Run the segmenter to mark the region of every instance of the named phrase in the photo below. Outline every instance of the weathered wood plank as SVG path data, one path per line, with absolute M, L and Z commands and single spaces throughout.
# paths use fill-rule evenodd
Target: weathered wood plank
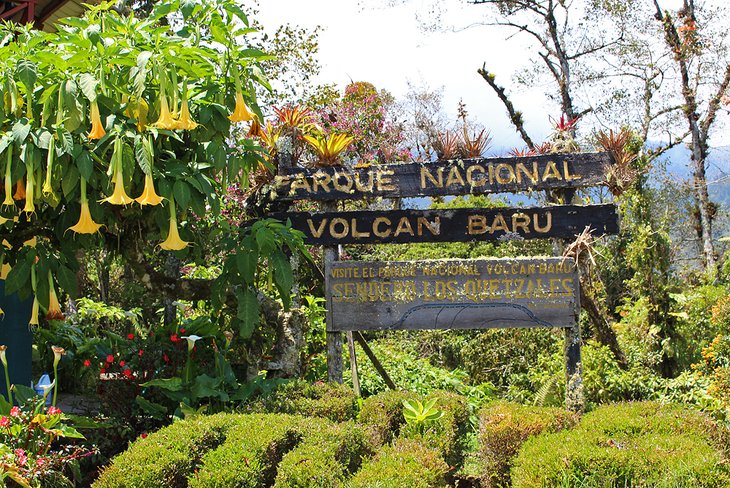
M 293 228 L 303 232 L 307 243 L 317 245 L 391 243 L 486 241 L 504 239 L 573 238 L 588 226 L 592 227 L 595 236 L 618 233 L 618 218 L 613 204 L 605 205 L 577 206 L 570 205 L 526 208 L 521 207 L 424 210 L 357 211 L 316 213 L 298 212 L 274 214 L 270 216 L 285 221 L 290 220 Z
M 344 261 L 332 263 L 326 274 L 326 294 L 332 320 L 326 325 L 332 330 L 469 329 L 504 327 L 575 327 L 579 311 L 579 283 L 577 270 L 571 261 L 558 258 L 511 258 L 505 259 L 451 260 L 433 260 L 402 262 L 366 262 Z
M 554 154 L 520 157 L 483 158 L 416 163 L 407 163 L 353 167 L 293 168 L 281 167 L 275 182 L 277 198 L 284 200 L 308 199 L 315 200 L 357 199 L 377 196 L 394 198 L 403 197 L 481 194 L 594 186 L 605 184 L 606 168 L 613 163 L 609 153 L 577 153 L 573 154 Z

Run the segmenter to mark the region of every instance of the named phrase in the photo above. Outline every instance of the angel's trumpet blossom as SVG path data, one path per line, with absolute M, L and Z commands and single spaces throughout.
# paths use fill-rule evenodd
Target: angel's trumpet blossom
M 146 205 L 150 205 L 154 206 L 160 204 L 164 199 L 155 193 L 154 182 L 151 175 L 145 175 L 145 184 L 142 195 L 135 200 L 142 206 Z
M 64 315 L 61 310 L 60 305 L 56 293 L 51 273 L 49 271 L 48 275 L 49 291 L 49 306 L 46 315 L 46 320 L 64 320 Z
M 121 138 L 117 138 L 114 143 L 114 149 L 110 166 L 114 188 L 112 195 L 100 201 L 105 202 L 115 205 L 126 205 L 132 203 L 134 200 L 126 194 L 124 187 L 124 182 L 122 162 L 122 155 L 123 147 Z
M 88 136 L 88 140 L 97 140 L 102 138 L 106 133 L 106 132 L 101 121 L 99 108 L 96 100 L 92 100 L 90 104 L 91 129 Z
M 162 93 L 160 96 L 160 114 L 158 120 L 152 125 L 159 129 L 164 129 L 171 130 L 176 129 L 177 123 L 172 116 L 168 105 L 167 98 Z
M 87 183 L 85 178 L 81 176 L 81 208 L 80 217 L 78 223 L 68 229 L 79 234 L 92 234 L 97 233 L 101 225 L 94 222 L 90 213 L 86 190 Z
M 30 214 L 35 213 L 35 207 L 34 203 L 35 193 L 35 186 L 36 184 L 34 171 L 32 167 L 31 163 L 26 163 L 27 176 L 26 180 L 25 201 L 25 205 L 23 210 L 26 214 Z
M 160 247 L 165 250 L 172 251 L 176 251 L 181 250 L 187 247 L 189 243 L 182 240 L 179 235 L 175 210 L 174 198 L 170 198 L 169 204 L 170 212 L 170 223 L 168 236 L 166 240 L 160 244 Z
M 147 117 L 149 110 L 149 106 L 143 98 L 133 97 L 127 101 L 127 106 L 125 112 L 124 112 L 127 117 L 137 120 L 137 129 L 140 133 L 144 131 L 148 123 Z
M 234 111 L 228 118 L 233 122 L 241 122 L 250 121 L 254 119 L 254 115 L 247 106 L 244 101 L 242 92 L 237 90 L 236 93 L 236 102 L 235 106 Z
M 53 201 L 59 200 L 58 199 L 53 190 L 52 185 L 53 164 L 55 157 L 55 142 L 52 136 L 49 143 L 47 159 L 46 176 L 42 189 L 42 194 L 46 197 Z
M 4 189 L 5 197 L 2 205 L 14 206 L 14 200 L 12 194 L 11 166 L 12 164 L 12 147 L 7 147 L 7 158 L 5 170 L 4 183 Z
M 23 177 L 16 182 L 16 190 L 14 194 L 13 195 L 13 199 L 17 201 L 18 201 L 22 200 L 26 198 L 26 185 Z
M 197 128 L 198 124 L 192 120 L 189 110 L 187 98 L 183 98 L 182 102 L 182 106 L 179 119 L 177 122 L 177 128 L 184 130 L 192 130 Z
M 29 323 L 30 326 L 35 326 L 39 325 L 39 304 L 38 299 L 34 297 L 33 303 L 32 306 L 32 312 L 31 317 Z

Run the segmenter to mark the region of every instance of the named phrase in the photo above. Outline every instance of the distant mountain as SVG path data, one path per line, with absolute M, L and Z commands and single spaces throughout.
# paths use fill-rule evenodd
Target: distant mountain
M 706 175 L 708 182 L 708 188 L 711 200 L 723 206 L 725 211 L 730 211 L 730 146 L 723 146 L 716 148 L 712 148 L 708 160 L 707 171 Z M 691 178 L 690 157 L 690 153 L 686 146 L 682 145 L 676 147 L 669 151 L 661 158 L 661 162 L 666 164 L 666 172 L 675 177 L 685 179 Z

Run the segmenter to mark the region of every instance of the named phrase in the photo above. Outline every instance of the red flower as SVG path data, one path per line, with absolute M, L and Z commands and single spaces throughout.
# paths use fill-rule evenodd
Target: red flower
M 129 369 L 124 369 L 123 373 L 127 379 L 132 379 L 133 375 L 132 371 Z
M 111 363 L 110 364 L 114 362 L 114 357 L 111 353 L 110 355 L 108 355 L 106 359 L 107 363 Z
M 85 359 L 83 363 L 84 367 L 90 367 L 91 365 L 91 361 L 89 359 Z
M 50 406 L 48 409 L 48 413 L 49 415 L 53 415 L 62 414 L 61 409 L 54 406 Z
M 135 337 L 133 333 L 130 333 L 127 335 L 127 339 L 131 340 L 135 339 L 133 338 Z
M 140 434 L 140 437 L 143 439 L 147 438 L 148 434 L 145 432 L 144 432 Z
M 163 359 L 165 363 L 169 363 L 169 358 L 166 353 L 163 353 Z
M 180 328 L 179 332 L 183 334 L 187 333 L 186 332 L 186 329 L 184 328 Z
M 99 374 L 100 372 L 100 375 L 106 374 L 106 370 L 107 372 L 106 368 L 101 368 Z
M 124 367 L 126 364 L 127 363 L 123 360 L 119 362 L 119 366 L 122 367 Z
M 13 417 L 19 417 L 21 413 L 21 411 L 19 407 L 17 406 L 13 406 L 10 411 L 10 415 Z
M 141 348 L 138 353 L 139 358 L 140 357 L 143 356 L 144 352 Z
M 22 449 L 15 449 L 15 451 L 14 452 L 18 459 L 18 464 L 22 465 L 20 466 L 25 466 L 27 463 L 28 458 L 27 457 L 24 450 Z
M 173 334 L 170 336 L 170 340 L 174 343 L 178 342 L 179 340 L 177 334 Z
M 8 427 L 10 423 L 10 419 L 8 417 L 4 416 L 3 415 L 0 419 L 0 427 L 4 427 L 2 428 Z

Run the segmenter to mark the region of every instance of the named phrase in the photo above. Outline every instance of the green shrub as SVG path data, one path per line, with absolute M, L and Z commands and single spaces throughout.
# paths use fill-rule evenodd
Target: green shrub
M 412 439 L 398 439 L 390 446 L 386 446 L 372 459 L 365 463 L 352 479 L 349 484 L 350 488 L 385 488 L 398 487 L 421 488 L 442 488 L 447 485 L 445 476 L 449 469 L 437 450 L 426 446 L 420 441 Z
M 236 423 L 229 428 L 225 441 L 215 449 L 208 452 L 202 457 L 200 468 L 189 478 L 190 488 L 205 487 L 223 487 L 243 486 L 251 488 L 269 486 L 273 483 L 278 465 L 284 455 L 298 444 L 307 429 L 301 417 L 283 415 L 254 415 L 235 416 Z
M 399 433 L 402 426 L 405 422 L 403 411 L 403 400 L 423 399 L 417 394 L 412 392 L 388 390 L 365 399 L 362 404 L 359 415 L 359 421 L 366 426 L 371 436 L 372 443 L 377 447 L 390 442 Z
M 317 382 L 313 384 L 301 380 L 297 380 L 282 384 L 265 397 L 261 399 L 251 407 L 254 411 L 272 413 L 299 414 L 305 416 L 326 418 L 335 422 L 341 422 L 354 419 L 357 412 L 357 398 L 352 389 L 342 384 Z
M 469 428 L 469 409 L 465 398 L 458 394 L 447 392 L 436 392 L 425 399 L 427 400 L 436 399 L 435 408 L 444 411 L 444 416 L 429 426 L 421 432 L 416 425 L 405 424 L 401 429 L 400 436 L 406 438 L 421 439 L 425 444 L 438 450 L 449 465 L 455 467 L 462 465 L 466 436 L 466 432 Z
M 363 458 L 372 456 L 372 450 L 365 434 L 362 429 L 350 422 L 332 425 L 321 425 L 325 421 L 317 419 L 316 423 L 311 424 L 305 438 L 297 447 L 286 454 L 279 465 L 275 484 L 276 488 L 306 488 L 313 487 L 326 488 L 342 486 L 345 480 L 360 467 Z
M 201 458 L 207 451 L 216 447 L 225 440 L 227 430 L 237 416 L 219 414 L 214 416 L 200 417 L 176 423 L 131 444 L 125 452 L 115 458 L 110 466 L 106 468 L 93 486 L 97 488 L 117 488 L 158 487 L 162 486 L 174 488 L 187 486 L 187 477 L 199 464 Z
M 514 487 L 572 486 L 607 487 L 643 486 L 658 487 L 705 487 L 730 486 L 730 467 L 721 447 L 726 444 L 727 432 L 699 413 L 676 406 L 669 406 L 651 402 L 605 405 L 586 415 L 577 428 L 532 438 L 526 442 L 515 460 L 511 475 Z
M 488 486 L 501 486 L 509 484 L 509 472 L 512 461 L 522 445 L 528 438 L 544 432 L 555 432 L 573 426 L 577 420 L 576 416 L 562 409 L 556 408 L 527 406 L 505 402 L 495 402 L 486 406 L 480 413 L 480 430 L 479 435 L 480 449 L 483 465 L 483 481 Z

